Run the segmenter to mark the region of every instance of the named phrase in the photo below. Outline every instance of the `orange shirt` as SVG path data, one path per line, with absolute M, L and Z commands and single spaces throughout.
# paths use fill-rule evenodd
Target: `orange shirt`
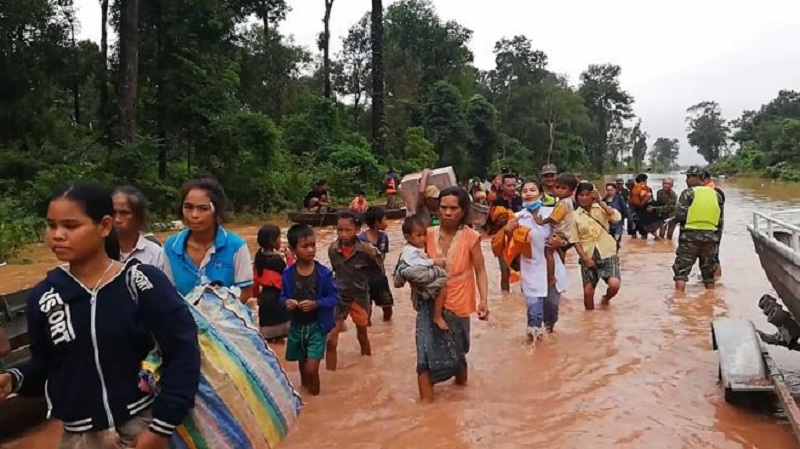
M 480 234 L 471 228 L 465 227 L 458 231 L 454 237 L 447 254 L 443 253 L 439 245 L 439 227 L 429 227 L 427 237 L 426 248 L 429 255 L 435 258 L 444 258 L 446 262 L 447 280 L 445 286 L 445 308 L 459 317 L 468 317 L 477 311 L 476 281 L 471 251 L 480 239 Z
M 366 198 L 356 196 L 352 201 L 350 207 L 351 210 L 362 213 L 366 211 L 367 207 L 367 203 Z

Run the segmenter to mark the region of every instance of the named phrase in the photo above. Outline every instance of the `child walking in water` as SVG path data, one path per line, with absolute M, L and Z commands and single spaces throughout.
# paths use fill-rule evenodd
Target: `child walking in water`
M 394 275 L 396 287 L 401 287 L 408 281 L 416 291 L 419 297 L 412 297 L 412 301 L 425 300 L 434 301 L 433 318 L 434 323 L 442 330 L 450 329 L 444 320 L 443 313 L 445 296 L 443 288 L 447 278 L 444 258 L 434 261 L 428 257 L 425 251 L 427 236 L 427 226 L 429 219 L 420 215 L 413 215 L 405 219 L 402 228 L 406 243 L 400 256 Z M 416 302 L 413 308 L 417 309 Z
M 367 332 L 371 307 L 370 302 L 370 279 L 376 270 L 382 270 L 381 258 L 376 248 L 370 244 L 362 242 L 356 237 L 360 224 L 355 214 L 349 211 L 342 213 L 339 217 L 337 225 L 337 239 L 328 247 L 329 259 L 335 273 L 337 286 L 339 290 L 341 299 L 336 320 L 336 326 L 329 336 L 327 345 L 326 366 L 327 370 L 336 370 L 338 338 L 345 320 L 350 316 L 356 326 L 358 339 L 362 356 L 371 356 L 371 347 Z
M 575 216 L 575 209 L 573 196 L 578 183 L 578 179 L 573 173 L 562 173 L 557 177 L 554 189 L 555 193 L 559 200 L 549 217 L 543 219 L 538 214 L 534 214 L 533 219 L 539 226 L 548 225 L 552 225 L 552 232 L 558 235 L 569 243 L 573 241 L 573 231 Z M 547 261 L 548 285 L 555 285 L 555 266 L 554 255 L 556 250 L 551 248 L 547 248 L 545 254 Z M 560 257 L 564 262 L 564 254 L 560 253 Z
M 281 293 L 283 272 L 291 260 L 284 260 L 284 254 L 280 253 L 281 243 L 281 236 L 280 229 L 275 225 L 267 224 L 260 229 L 257 236 L 257 241 L 260 247 L 255 256 L 254 265 L 254 284 L 253 295 L 258 301 L 258 307 L 259 326 L 263 337 L 270 343 L 281 343 L 287 335 L 289 330 L 290 315 L 286 308 L 280 304 L 279 298 Z
M 368 243 L 376 247 L 381 260 L 381 265 L 384 265 L 386 256 L 389 251 L 389 240 L 388 235 L 384 232 L 387 227 L 385 210 L 381 207 L 369 207 L 365 214 L 365 222 L 369 229 L 359 234 L 359 240 L 365 243 Z M 392 316 L 394 301 L 388 282 L 384 269 L 376 270 L 370 281 L 370 301 L 383 310 L 383 321 L 390 321 Z
M 319 367 L 326 350 L 326 336 L 335 326 L 335 311 L 339 301 L 339 295 L 331 270 L 316 261 L 316 241 L 313 229 L 305 225 L 293 225 L 288 232 L 289 245 L 296 256 L 296 262 L 285 270 L 282 277 L 282 287 L 280 295 L 280 303 L 291 312 L 291 322 L 286 350 L 286 361 L 298 361 L 302 387 L 312 395 L 318 395 L 320 391 Z

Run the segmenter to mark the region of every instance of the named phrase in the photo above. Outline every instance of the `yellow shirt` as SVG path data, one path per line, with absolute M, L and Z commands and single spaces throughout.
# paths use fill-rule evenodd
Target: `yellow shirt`
M 616 242 L 609 232 L 609 224 L 621 221 L 621 214 L 615 209 L 611 209 L 613 213 L 608 216 L 600 205 L 595 203 L 589 213 L 581 207 L 577 208 L 575 212 L 575 221 L 574 232 L 575 236 L 580 243 L 585 253 L 591 257 L 597 248 L 600 258 L 603 259 L 616 255 L 617 246 Z

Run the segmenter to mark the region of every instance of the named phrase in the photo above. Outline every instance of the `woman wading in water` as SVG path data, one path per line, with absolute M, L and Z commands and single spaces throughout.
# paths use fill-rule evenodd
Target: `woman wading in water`
M 476 312 L 480 320 L 487 320 L 489 316 L 488 297 L 488 283 L 483 256 L 480 244 L 480 235 L 467 225 L 470 202 L 468 193 L 459 187 L 449 187 L 441 192 L 439 198 L 439 211 L 440 227 L 428 228 L 426 247 L 429 256 L 434 260 L 444 259 L 448 277 L 445 287 L 444 316 L 454 341 L 456 355 L 458 362 L 455 374 L 455 380 L 458 385 L 466 385 L 468 378 L 466 355 L 470 347 L 470 316 Z M 421 399 L 433 400 L 433 380 L 426 366 L 421 366 L 418 356 L 418 382 Z M 476 300 L 476 286 L 480 300 Z

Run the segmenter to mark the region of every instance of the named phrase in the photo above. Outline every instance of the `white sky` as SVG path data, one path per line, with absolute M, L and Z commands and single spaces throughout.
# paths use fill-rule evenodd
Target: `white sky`
M 744 109 L 755 109 L 775 97 L 780 89 L 800 90 L 800 0 L 760 0 L 756 2 L 737 0 L 573 0 L 548 1 L 530 0 L 433 0 L 439 15 L 446 20 L 455 20 L 475 32 L 470 45 L 478 68 L 489 69 L 494 66 L 493 45 L 503 37 L 523 34 L 548 55 L 552 71 L 568 75 L 573 84 L 577 84 L 580 74 L 591 63 L 613 63 L 622 66 L 622 85 L 636 100 L 634 107 L 653 143 L 657 137 L 680 138 L 682 164 L 703 162 L 686 141 L 685 109 L 702 100 L 718 100 L 727 119 L 737 118 Z M 293 35 L 298 43 L 316 50 L 316 37 L 322 28 L 323 0 L 289 0 L 292 10 L 281 27 L 283 33 Z M 341 37 L 371 6 L 370 0 L 336 0 L 332 14 L 333 49 L 338 52 Z M 82 37 L 99 40 L 100 33 L 99 0 L 75 0 L 82 26 Z M 397 0 L 384 0 L 385 7 Z

